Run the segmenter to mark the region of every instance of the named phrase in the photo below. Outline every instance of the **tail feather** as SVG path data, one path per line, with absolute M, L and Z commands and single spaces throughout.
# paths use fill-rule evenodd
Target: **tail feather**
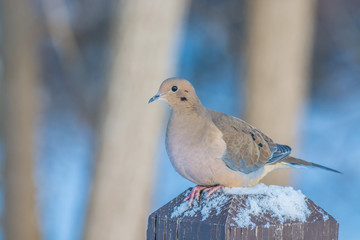
M 321 165 L 306 161 L 301 159 L 295 158 L 291 156 L 281 160 L 282 163 L 288 165 L 292 167 L 315 167 L 320 168 L 324 170 L 330 171 L 338 173 L 342 173 L 342 172 L 326 167 Z

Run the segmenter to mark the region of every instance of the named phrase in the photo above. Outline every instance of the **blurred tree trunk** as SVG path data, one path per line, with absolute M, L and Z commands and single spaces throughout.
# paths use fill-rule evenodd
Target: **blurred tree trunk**
M 113 39 L 113 45 L 115 49 L 114 63 L 109 83 L 107 96 L 104 105 L 104 114 L 99 145 L 99 152 L 85 236 L 85 240 L 112 239 L 144 239 L 148 209 L 151 199 L 151 186 L 154 168 L 154 157 L 160 126 L 163 122 L 163 116 L 158 105 L 147 105 L 147 101 L 156 93 L 161 82 L 166 78 L 170 77 L 175 65 L 173 52 L 174 43 L 187 6 L 187 1 L 170 0 L 166 1 L 156 0 L 152 1 L 142 0 L 123 0 L 118 7 L 119 20 L 114 24 L 115 28 Z
M 247 88 L 246 117 L 247 121 L 271 137 L 277 142 L 294 146 L 298 132 L 298 123 L 307 92 L 308 79 L 311 56 L 315 10 L 316 2 L 311 0 L 294 0 L 290 1 L 274 0 L 263 1 L 259 0 L 250 0 L 248 12 L 248 41 L 247 64 Z M 279 170 L 268 175 L 264 180 L 267 183 L 284 185 L 290 181 L 290 171 Z
M 4 191 L 5 195 L 5 231 L 6 239 L 17 240 L 29 239 L 27 240 L 39 239 L 34 191 L 33 177 L 34 161 L 34 132 L 36 116 L 37 84 L 37 65 L 36 46 L 37 44 L 34 14 L 31 10 L 33 7 L 30 1 L 22 0 L 4 0 L 2 3 L 2 34 L 3 41 L 2 48 L 4 64 L 4 76 L 1 88 L 1 114 L 2 132 L 4 139 L 5 164 L 4 169 L 5 187 Z

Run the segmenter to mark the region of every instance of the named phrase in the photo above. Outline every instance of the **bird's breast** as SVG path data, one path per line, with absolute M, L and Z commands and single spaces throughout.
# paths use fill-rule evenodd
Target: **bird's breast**
M 175 122 L 169 122 L 166 137 L 166 146 L 169 157 L 175 169 L 180 175 L 197 184 L 208 185 L 218 184 L 216 182 L 215 176 L 220 167 L 224 167 L 225 165 L 221 159 L 226 149 L 226 145 L 222 137 L 222 133 L 216 126 L 209 123 L 197 122 L 199 123 L 189 123 L 183 122 L 175 127 L 172 125 L 177 123 Z

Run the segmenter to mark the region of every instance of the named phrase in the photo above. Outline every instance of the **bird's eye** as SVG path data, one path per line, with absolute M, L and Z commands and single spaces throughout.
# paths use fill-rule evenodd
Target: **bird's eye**
M 176 86 L 172 86 L 171 90 L 172 92 L 176 92 L 178 89 L 178 87 Z

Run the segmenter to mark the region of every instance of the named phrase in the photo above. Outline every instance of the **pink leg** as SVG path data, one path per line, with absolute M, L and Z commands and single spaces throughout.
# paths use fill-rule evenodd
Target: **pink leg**
M 201 191 L 207 187 L 200 185 L 198 185 L 196 186 L 192 189 L 190 193 L 184 200 L 185 201 L 189 200 L 189 205 L 191 208 L 192 204 L 192 203 L 195 198 L 199 200 Z
M 206 198 L 208 197 L 216 191 L 224 188 L 224 186 L 218 185 L 216 186 L 210 187 L 205 189 L 204 191 L 209 191 L 205 197 Z
M 202 185 L 197 185 L 192 189 L 190 193 L 184 200 L 185 201 L 189 200 L 189 205 L 191 208 L 192 204 L 192 203 L 196 198 L 199 202 L 201 192 L 202 190 L 207 191 L 209 191 L 205 197 L 206 198 L 208 197 L 216 191 L 220 189 L 223 189 L 224 187 L 220 185 L 215 186 L 211 187 L 206 187 Z

